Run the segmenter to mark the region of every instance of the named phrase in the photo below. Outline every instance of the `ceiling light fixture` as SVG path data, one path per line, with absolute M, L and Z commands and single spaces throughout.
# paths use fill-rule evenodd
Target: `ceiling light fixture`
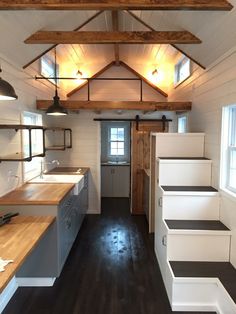
M 14 100 L 18 99 L 18 96 L 16 94 L 14 89 L 11 84 L 4 80 L 0 77 L 0 100 Z M 0 64 L 0 74 L 2 71 L 1 65 Z
M 68 113 L 67 109 L 62 106 L 60 102 L 60 99 L 58 95 L 57 86 L 57 77 L 55 80 L 55 95 L 53 98 L 53 102 L 51 106 L 47 109 L 46 113 L 47 115 L 58 116 L 67 115 Z M 54 63 L 55 69 L 55 76 L 57 76 L 57 72 L 56 51 L 56 47 L 55 50 L 55 65 Z

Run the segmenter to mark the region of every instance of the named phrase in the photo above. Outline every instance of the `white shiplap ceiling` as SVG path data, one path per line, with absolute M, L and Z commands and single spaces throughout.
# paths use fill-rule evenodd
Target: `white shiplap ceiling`
M 202 40 L 202 44 L 198 45 L 177 45 L 183 50 L 203 65 L 208 67 L 221 56 L 236 45 L 236 38 L 235 34 L 236 24 L 236 8 L 229 12 L 193 11 L 134 11 L 132 12 L 156 30 L 187 30 L 191 32 Z M 23 43 L 25 39 L 38 30 L 72 30 L 80 25 L 97 12 L 93 11 L 86 11 L 0 11 L 0 54 L 13 64 L 21 67 L 26 64 L 50 46 L 51 45 L 27 45 Z M 63 75 L 71 76 L 76 69 L 80 68 L 89 76 L 95 73 L 114 59 L 114 51 L 112 45 L 59 45 L 58 50 L 58 57 Z M 150 71 L 155 65 L 166 64 L 172 64 L 179 53 L 172 46 L 168 45 L 120 45 L 120 59 L 129 64 L 142 74 L 148 77 Z M 98 30 L 112 30 L 112 25 L 111 12 L 105 11 L 81 30 L 95 31 Z M 126 12 L 119 12 L 119 30 L 147 30 L 147 28 L 141 24 Z M 67 81 L 63 83 L 63 88 L 67 93 L 76 86 L 76 82 Z M 30 72 L 38 72 L 38 66 L 37 61 L 32 67 Z M 232 5 L 236 6 L 236 0 L 231 0 Z M 166 81 L 160 87 L 165 90 Z

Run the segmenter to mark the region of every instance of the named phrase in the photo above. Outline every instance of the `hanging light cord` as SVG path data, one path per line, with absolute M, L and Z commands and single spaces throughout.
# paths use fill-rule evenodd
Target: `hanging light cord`
M 55 96 L 58 96 L 57 89 L 57 82 L 58 84 L 57 77 L 57 59 L 56 48 L 55 46 L 54 55 L 54 64 L 55 62 L 54 67 L 54 73 L 56 78 L 55 81 Z

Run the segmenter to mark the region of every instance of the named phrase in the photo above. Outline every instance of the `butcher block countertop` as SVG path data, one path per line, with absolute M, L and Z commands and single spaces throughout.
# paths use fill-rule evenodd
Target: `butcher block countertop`
M 58 205 L 60 202 L 66 195 L 75 185 L 72 183 L 49 183 L 51 184 L 45 183 L 27 183 L 5 195 L 0 198 L 0 205 L 40 205 Z
M 4 260 L 13 260 L 13 263 L 9 263 L 5 268 L 5 271 L 0 273 L 0 293 L 1 293 L 19 269 L 27 257 L 31 252 L 45 233 L 49 227 L 54 221 L 56 217 L 50 216 L 18 216 L 13 218 L 12 218 L 11 222 L 7 224 L 0 227 L 0 257 Z

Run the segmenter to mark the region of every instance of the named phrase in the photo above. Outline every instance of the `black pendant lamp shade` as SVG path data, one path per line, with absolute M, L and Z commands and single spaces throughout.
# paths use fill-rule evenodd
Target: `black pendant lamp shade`
M 60 103 L 60 99 L 58 95 L 57 88 L 57 79 L 56 77 L 55 86 L 55 95 L 53 98 L 53 102 L 51 106 L 47 109 L 46 114 L 48 115 L 57 116 L 68 115 L 68 113 L 67 109 L 63 107 Z M 57 64 L 56 51 L 56 47 L 55 49 L 55 61 L 54 65 L 55 65 L 54 73 L 57 78 Z
M 0 100 L 13 100 L 18 99 L 18 96 L 16 94 L 14 89 L 11 84 L 4 80 L 0 77 Z M 2 71 L 1 66 L 0 68 L 0 74 Z
M 53 98 L 53 102 L 51 106 L 47 109 L 46 114 L 49 115 L 59 116 L 62 115 L 67 115 L 68 113 L 67 109 L 63 107 L 60 103 L 60 99 L 57 92 L 57 90 L 56 88 L 55 95 Z

